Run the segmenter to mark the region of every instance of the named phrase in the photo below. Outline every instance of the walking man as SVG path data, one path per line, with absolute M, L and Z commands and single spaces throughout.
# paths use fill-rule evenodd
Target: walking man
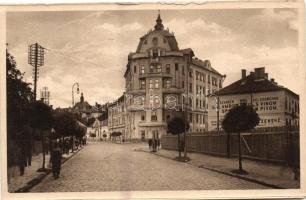
M 152 143 L 153 143 L 152 139 L 149 139 L 148 142 L 150 152 L 152 149 Z
M 52 142 L 51 157 L 52 169 L 53 175 L 55 179 L 59 178 L 61 165 L 61 150 L 60 146 L 59 141 L 58 139 L 54 139 L 50 142 Z

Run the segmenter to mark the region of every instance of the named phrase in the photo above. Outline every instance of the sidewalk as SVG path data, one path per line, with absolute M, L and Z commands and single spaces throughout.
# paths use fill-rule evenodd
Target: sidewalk
M 206 169 L 220 173 L 239 178 L 249 181 L 254 182 L 275 188 L 285 188 L 287 189 L 300 188 L 300 181 L 294 180 L 294 176 L 292 168 L 286 166 L 282 166 L 273 164 L 269 164 L 260 162 L 243 159 L 242 165 L 244 170 L 248 171 L 248 175 L 239 175 L 232 172 L 233 169 L 238 169 L 238 158 L 229 158 L 218 157 L 197 153 L 188 153 L 188 156 L 191 160 L 187 163 L 197 167 Z M 153 154 L 170 159 L 173 159 L 179 155 L 177 151 L 164 150 L 162 149 Z M 151 153 L 148 148 L 141 147 L 135 150 L 144 151 L 148 153 Z
M 26 167 L 24 175 L 22 176 L 19 175 L 19 167 L 17 166 L 10 168 L 8 174 L 9 172 L 12 176 L 9 183 L 8 184 L 8 188 L 9 192 L 28 192 L 31 188 L 39 183 L 44 178 L 49 174 L 51 173 L 51 169 L 47 167 L 49 167 L 50 154 L 46 155 L 45 162 L 46 172 L 37 172 L 38 169 L 41 168 L 42 164 L 43 157 L 41 153 L 32 157 L 32 161 L 31 166 Z M 68 160 L 83 148 L 80 148 L 73 153 L 69 153 L 69 155 L 65 154 L 62 155 L 62 163 L 66 162 Z

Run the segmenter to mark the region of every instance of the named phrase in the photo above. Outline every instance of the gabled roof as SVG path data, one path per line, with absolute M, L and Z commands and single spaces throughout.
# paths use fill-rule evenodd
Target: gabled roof
M 285 90 L 286 91 L 297 97 L 298 97 L 298 95 L 290 90 L 271 81 L 266 78 L 262 78 L 260 79 L 256 78 L 255 74 L 251 74 L 245 77 L 245 79 L 241 79 L 225 87 L 218 92 L 219 95 L 243 94 L 248 93 L 268 92 Z

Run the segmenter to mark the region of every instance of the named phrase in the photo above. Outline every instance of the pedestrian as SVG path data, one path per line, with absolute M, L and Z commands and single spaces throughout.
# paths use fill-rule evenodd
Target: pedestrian
M 19 155 L 18 159 L 19 163 L 18 162 L 19 166 L 20 176 L 23 176 L 25 171 L 25 168 L 27 163 L 26 154 L 24 141 L 21 141 L 19 144 L 19 151 L 18 155 Z
M 160 147 L 160 139 L 157 139 L 157 148 L 159 151 Z
M 148 142 L 150 152 L 152 149 L 152 143 L 153 143 L 152 139 L 149 139 Z
M 61 152 L 60 143 L 58 139 L 54 139 L 50 142 L 52 142 L 51 157 L 52 169 L 53 175 L 55 179 L 59 178 L 61 166 Z

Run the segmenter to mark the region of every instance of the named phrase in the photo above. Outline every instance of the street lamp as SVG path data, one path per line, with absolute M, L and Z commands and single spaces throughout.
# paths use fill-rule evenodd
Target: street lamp
M 78 95 L 79 93 L 79 82 L 78 84 L 77 82 L 73 84 L 72 87 L 72 107 L 74 107 L 74 87 L 77 86 L 77 90 L 76 91 Z

